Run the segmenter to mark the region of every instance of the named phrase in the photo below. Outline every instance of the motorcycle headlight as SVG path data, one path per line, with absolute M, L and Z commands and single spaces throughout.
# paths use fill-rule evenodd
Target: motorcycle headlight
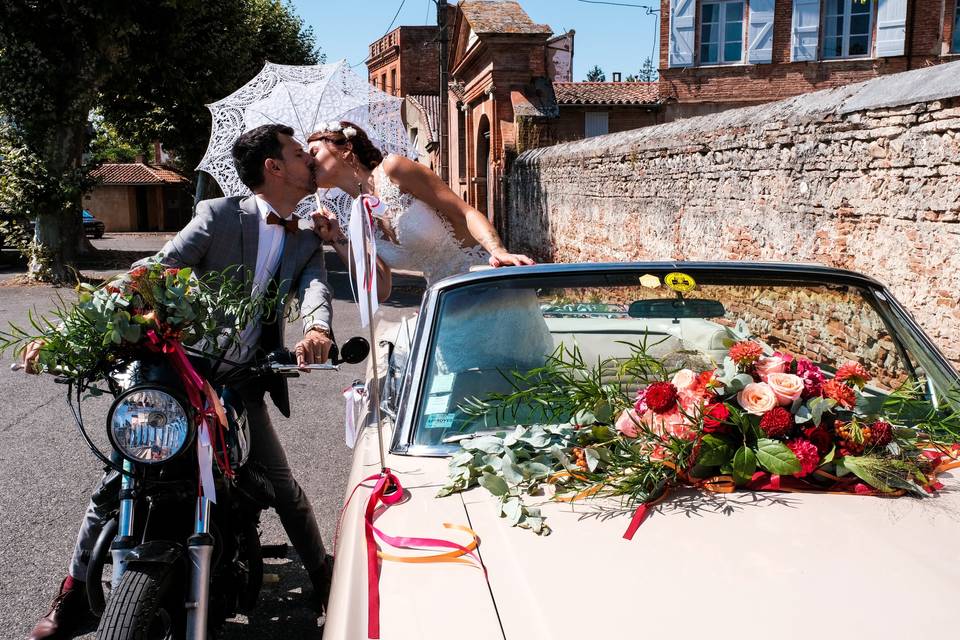
M 124 457 L 135 463 L 150 464 L 162 463 L 174 457 L 186 447 L 192 435 L 191 421 L 181 402 L 163 390 L 151 388 L 135 388 L 121 396 L 112 407 L 108 420 L 108 436 L 115 449 Z

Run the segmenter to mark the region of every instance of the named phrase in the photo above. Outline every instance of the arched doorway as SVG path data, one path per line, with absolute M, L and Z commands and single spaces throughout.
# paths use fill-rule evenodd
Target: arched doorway
M 485 114 L 480 117 L 477 131 L 476 146 L 476 163 L 475 168 L 476 174 L 474 182 L 474 202 L 477 209 L 487 215 L 488 219 L 493 219 L 489 207 L 488 188 L 488 172 L 490 160 L 491 132 L 489 118 Z

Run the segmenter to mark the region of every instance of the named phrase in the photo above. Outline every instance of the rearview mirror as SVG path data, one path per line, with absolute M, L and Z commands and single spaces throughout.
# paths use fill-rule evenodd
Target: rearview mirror
M 719 301 L 700 299 L 656 299 L 635 301 L 630 304 L 628 311 L 628 315 L 633 318 L 668 318 L 672 319 L 687 318 L 716 318 L 725 316 L 725 308 Z
M 335 353 L 330 354 L 331 360 L 336 364 L 343 362 L 351 364 L 355 364 L 361 362 L 369 355 L 370 349 L 369 343 L 365 338 L 357 336 L 350 339 L 339 348 L 339 354 Z

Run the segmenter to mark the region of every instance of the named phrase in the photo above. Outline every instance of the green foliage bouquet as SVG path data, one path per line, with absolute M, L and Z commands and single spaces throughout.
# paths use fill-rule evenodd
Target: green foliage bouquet
M 152 334 L 190 347 L 205 339 L 222 350 L 234 342 L 237 334 L 252 318 L 269 314 L 275 306 L 275 301 L 265 296 L 250 298 L 246 296 L 241 282 L 214 272 L 200 279 L 190 268 L 167 268 L 154 258 L 101 285 L 80 284 L 77 303 L 71 305 L 61 299 L 50 317 L 30 315 L 30 328 L 24 328 L 11 324 L 7 331 L 0 331 L 0 352 L 13 348 L 18 355 L 32 342 L 41 343 L 38 370 L 69 378 L 97 379 L 124 362 L 137 356 L 140 346 Z

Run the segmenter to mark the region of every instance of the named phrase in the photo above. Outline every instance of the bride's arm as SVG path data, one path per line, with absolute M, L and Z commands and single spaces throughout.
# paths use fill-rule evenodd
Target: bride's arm
M 318 212 L 314 214 L 315 231 L 320 238 L 332 246 L 345 266 L 350 265 L 349 241 L 340 228 L 335 216 L 329 216 L 322 212 Z M 377 257 L 377 295 L 380 302 L 387 300 L 392 290 L 392 272 L 390 268 L 382 259 Z
M 453 223 L 463 222 L 473 239 L 491 254 L 490 265 L 495 266 L 534 264 L 534 261 L 525 255 L 508 253 L 498 234 L 485 215 L 459 198 L 441 179 L 437 174 L 420 164 L 401 156 L 389 155 L 384 161 L 383 168 L 388 177 L 404 192 L 409 193 L 433 208 Z

